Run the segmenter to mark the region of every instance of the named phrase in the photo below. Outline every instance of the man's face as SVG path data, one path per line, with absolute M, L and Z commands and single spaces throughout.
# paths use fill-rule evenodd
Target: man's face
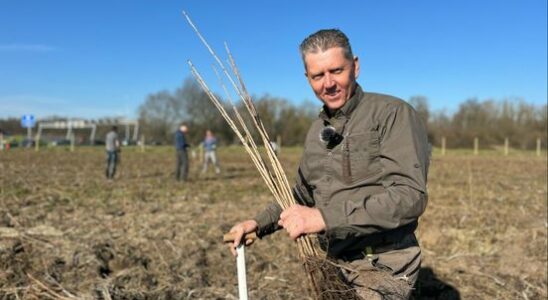
M 180 127 L 180 131 L 184 132 L 182 133 L 187 133 L 188 129 L 187 126 L 183 125 L 181 126 Z
M 341 108 L 352 95 L 359 72 L 359 63 L 357 58 L 350 60 L 344 56 L 344 49 L 340 47 L 336 47 L 315 53 L 307 53 L 305 56 L 306 76 L 315 94 L 329 109 L 334 110 Z

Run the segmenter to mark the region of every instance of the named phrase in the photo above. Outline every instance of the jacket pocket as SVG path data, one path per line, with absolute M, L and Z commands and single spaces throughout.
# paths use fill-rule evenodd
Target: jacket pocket
M 379 154 L 380 156 L 380 138 L 377 131 L 370 131 L 368 132 L 361 132 L 347 136 L 347 140 L 345 144 L 346 150 L 345 154 L 349 156 L 349 170 L 350 178 L 352 183 L 362 181 L 381 172 L 382 168 L 381 169 Z

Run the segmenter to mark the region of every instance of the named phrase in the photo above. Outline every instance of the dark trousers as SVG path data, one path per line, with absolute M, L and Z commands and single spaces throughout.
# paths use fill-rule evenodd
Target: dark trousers
M 412 290 L 417 280 L 421 264 L 421 250 L 414 234 L 408 234 L 401 240 L 385 249 L 379 248 L 371 248 L 372 253 L 350 262 L 339 262 L 347 268 L 341 269 L 343 277 L 362 299 L 371 299 L 386 300 L 395 299 L 399 300 L 406 299 L 410 299 Z
M 107 158 L 106 177 L 109 179 L 115 178 L 114 177 L 116 170 L 116 166 L 118 162 L 118 152 L 116 151 L 107 151 Z
M 176 179 L 179 180 L 186 181 L 188 177 L 188 172 L 189 166 L 188 155 L 186 150 L 177 150 L 176 156 L 177 160 L 176 165 Z

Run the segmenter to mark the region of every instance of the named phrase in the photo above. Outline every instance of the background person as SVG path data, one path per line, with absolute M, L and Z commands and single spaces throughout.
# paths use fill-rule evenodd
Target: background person
M 177 181 L 187 181 L 188 177 L 189 163 L 187 149 L 190 145 L 187 143 L 186 134 L 188 132 L 188 128 L 185 123 L 181 123 L 178 130 L 176 132 L 175 137 L 176 159 L 176 171 L 175 173 Z
M 116 168 L 120 158 L 120 142 L 119 137 L 117 131 L 117 126 L 112 126 L 111 130 L 107 134 L 105 140 L 105 146 L 107 154 L 107 160 L 106 175 L 107 179 L 111 180 L 115 177 Z
M 237 224 L 230 230 L 236 237 L 230 249 L 235 255 L 235 247 L 239 244 L 244 233 L 256 232 L 259 238 L 284 228 L 291 238 L 295 239 L 302 235 L 316 233 L 320 244 L 329 257 L 349 268 L 341 268 L 341 275 L 347 282 L 363 299 L 407 299 L 418 276 L 421 259 L 421 252 L 414 233 L 419 216 L 424 212 L 427 201 L 426 181 L 429 163 L 428 142 L 425 128 L 414 110 L 404 101 L 390 96 L 364 92 L 356 81 L 360 71 L 358 58 L 353 55 L 348 39 L 344 33 L 336 29 L 317 31 L 305 39 L 300 46 L 306 77 L 314 93 L 324 104 L 318 119 L 313 123 L 307 135 L 293 193 L 299 205 L 294 205 L 283 211 L 279 205 L 272 203 L 254 218 Z M 367 281 L 373 270 L 387 273 L 386 280 L 375 282 Z
M 203 163 L 202 174 L 206 172 L 208 167 L 209 163 L 213 164 L 216 174 L 220 174 L 220 168 L 218 159 L 216 153 L 217 143 L 217 139 L 214 135 L 211 130 L 206 130 L 206 134 L 202 145 L 204 149 L 204 159 Z

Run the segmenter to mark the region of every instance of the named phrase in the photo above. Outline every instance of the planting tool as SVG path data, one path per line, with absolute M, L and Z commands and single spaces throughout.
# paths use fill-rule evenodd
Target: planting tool
M 244 235 L 244 236 L 241 243 L 244 244 L 249 245 L 249 243 L 257 239 L 258 238 L 255 232 L 251 232 Z M 223 235 L 223 242 L 226 243 L 230 243 L 234 242 L 235 237 L 233 233 L 227 233 Z M 247 242 L 243 243 L 244 239 Z
M 236 249 L 237 255 L 237 267 L 238 283 L 239 299 L 242 300 L 248 300 L 247 293 L 246 268 L 245 263 L 245 245 L 243 244 L 239 244 Z
M 239 300 L 248 300 L 247 293 L 246 268 L 245 261 L 245 246 L 248 240 L 254 241 L 257 237 L 255 233 L 246 234 L 243 238 L 241 243 L 236 247 L 237 259 L 237 270 L 238 282 Z M 223 242 L 228 243 L 232 243 L 234 240 L 234 236 L 232 233 L 228 233 L 223 236 Z

